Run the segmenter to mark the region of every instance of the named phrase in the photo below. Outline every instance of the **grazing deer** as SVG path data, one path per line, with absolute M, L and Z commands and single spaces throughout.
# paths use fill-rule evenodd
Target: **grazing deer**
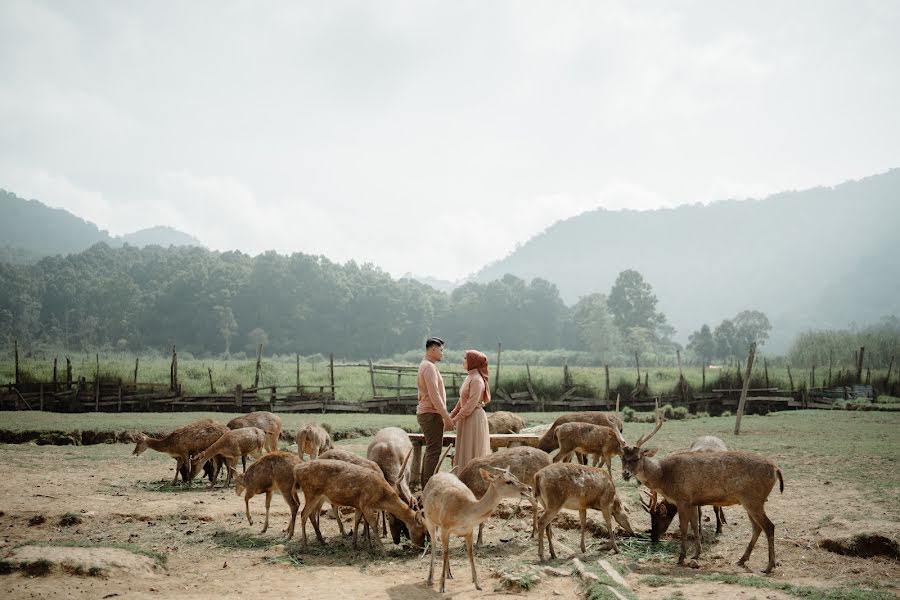
M 202 464 L 214 457 L 222 457 L 228 468 L 226 487 L 230 485 L 237 457 L 244 459 L 248 454 L 258 459 L 266 445 L 269 434 L 258 427 L 245 427 L 226 431 L 222 436 L 196 457 L 193 463 L 191 477 L 195 477 Z
M 386 481 L 392 486 L 396 486 L 401 498 L 415 511 L 416 502 L 409 487 L 410 470 L 408 462 L 403 459 L 412 451 L 412 443 L 407 432 L 398 427 L 389 427 L 378 430 L 367 448 L 367 458 L 378 464 Z M 390 515 L 387 519 L 393 542 L 399 543 L 403 528 L 403 523 Z
M 595 411 L 591 411 L 572 413 L 557 418 L 551 426 L 542 436 L 539 440 L 537 447 L 542 450 L 548 453 L 558 448 L 558 440 L 555 433 L 556 429 L 561 425 L 566 423 L 579 422 L 590 423 L 595 425 L 613 428 L 621 432 L 623 431 L 623 421 L 619 414 L 619 398 L 617 395 L 616 406 L 616 412 L 612 415 L 605 413 Z
M 304 454 L 309 454 L 311 459 L 315 460 L 319 454 L 333 448 L 333 444 L 330 436 L 326 430 L 322 427 L 314 424 L 307 424 L 298 430 L 296 434 L 297 450 L 301 460 L 304 460 Z
M 588 507 L 602 512 L 611 542 L 611 549 L 618 553 L 612 518 L 631 536 L 633 531 L 616 492 L 611 476 L 597 468 L 563 462 L 557 462 L 539 471 L 534 478 L 534 494 L 545 507 L 537 525 L 538 533 L 539 559 L 544 562 L 543 543 L 544 533 L 546 532 L 551 559 L 556 557 L 552 542 L 551 522 L 562 508 L 574 509 L 579 511 L 581 531 L 581 552 L 586 553 L 585 541 L 586 515 Z
M 176 459 L 175 476 L 171 485 L 177 484 L 179 473 L 185 482 L 189 481 L 193 475 L 191 456 L 197 455 L 207 448 L 228 431 L 226 427 L 210 419 L 205 419 L 190 424 L 177 429 L 162 438 L 152 438 L 142 433 L 139 434 L 137 442 L 132 455 L 139 456 L 149 448 L 169 455 Z M 182 467 L 186 467 L 187 480 L 182 472 Z
M 474 526 L 487 520 L 499 502 L 504 498 L 522 497 L 527 499 L 532 496 L 531 489 L 506 470 L 492 469 L 480 469 L 480 476 L 488 483 L 488 487 L 481 499 L 476 499 L 474 494 L 457 476 L 450 473 L 438 473 L 430 478 L 422 493 L 425 525 L 431 538 L 432 552 L 427 585 L 432 585 L 435 561 L 436 531 L 440 529 L 443 554 L 443 562 L 440 586 L 440 593 L 445 592 L 445 579 L 449 570 L 449 541 L 451 534 L 465 538 L 472 576 L 476 589 L 481 590 L 474 561 L 473 538 L 473 531 Z
M 318 459 L 325 459 L 340 460 L 369 469 L 383 477 L 382 472 L 378 464 L 374 462 L 342 449 L 333 448 L 319 455 Z M 346 535 L 343 523 L 337 505 L 332 504 L 332 514 L 337 521 L 341 536 Z M 365 533 L 368 539 L 368 526 Z M 314 517 L 318 520 L 318 514 Z
M 632 446 L 626 446 L 623 457 L 623 476 L 626 481 L 633 476 L 650 489 L 656 491 L 677 506 L 680 521 L 681 545 L 678 564 L 683 564 L 686 554 L 687 529 L 690 524 L 695 537 L 695 552 L 692 558 L 699 559 L 702 544 L 697 513 L 693 508 L 702 505 L 724 506 L 740 504 L 745 508 L 752 525 L 751 539 L 738 564 L 742 565 L 748 560 L 760 533 L 765 530 L 768 543 L 768 566 L 763 572 L 769 573 L 775 568 L 774 525 L 765 514 L 764 505 L 776 482 L 780 482 L 780 492 L 784 490 L 782 472 L 775 463 L 767 458 L 747 452 L 686 452 L 659 459 L 653 458 L 658 449 L 642 449 L 642 445 L 655 435 L 664 422 L 658 410 L 656 426 L 650 433 L 643 436 Z
M 626 442 L 622 435 L 617 429 L 610 427 L 581 422 L 572 422 L 559 425 L 556 429 L 557 442 L 560 450 L 553 460 L 554 463 L 565 462 L 576 452 L 594 455 L 593 466 L 606 465 L 609 474 L 612 478 L 611 465 L 613 456 L 619 456 L 623 454 Z
M 490 485 L 481 475 L 481 470 L 494 468 L 509 470 L 521 483 L 533 487 L 535 474 L 551 463 L 550 458 L 546 453 L 536 448 L 522 446 L 499 450 L 489 455 L 473 459 L 458 474 L 459 479 L 469 488 L 477 499 L 482 498 Z M 533 523 L 533 536 L 537 523 L 537 504 L 533 497 L 528 499 L 532 503 Z M 476 545 L 482 544 L 483 522 L 479 526 Z
M 377 511 L 384 510 L 404 522 L 410 533 L 410 537 L 414 546 L 422 548 L 425 531 L 416 514 L 398 494 L 398 485 L 392 486 L 380 475 L 367 468 L 343 461 L 330 459 L 321 459 L 300 464 L 294 468 L 295 487 L 303 490 L 306 502 L 301 513 L 302 548 L 307 547 L 306 522 L 312 514 L 317 514 L 326 499 L 337 505 L 354 507 L 372 527 L 377 527 Z M 311 520 L 318 540 L 325 544 L 316 519 Z M 383 546 L 377 534 L 375 538 L 377 549 L 383 553 Z M 353 547 L 357 547 L 356 530 L 354 526 Z
M 666 532 L 669 526 L 677 513 L 677 506 L 664 498 L 658 500 L 655 492 L 651 492 L 649 503 L 641 495 L 641 502 L 645 511 L 649 513 L 651 520 L 651 543 L 656 544 Z M 692 452 L 711 452 L 728 451 L 727 446 L 720 438 L 713 436 L 703 436 L 696 439 L 687 451 Z M 716 535 L 722 532 L 722 524 L 727 524 L 723 509 L 719 506 L 714 506 L 714 511 L 716 518 Z M 698 522 L 702 522 L 701 506 L 697 506 Z
M 488 419 L 489 433 L 494 434 L 518 434 L 525 425 L 524 420 L 517 414 L 507 411 L 496 411 L 488 414 Z
M 265 504 L 266 510 L 264 526 L 261 533 L 265 533 L 268 527 L 271 500 L 274 491 L 279 490 L 291 510 L 291 517 L 287 533 L 287 539 L 292 538 L 296 516 L 299 509 L 300 501 L 294 490 L 294 477 L 293 468 L 302 461 L 292 453 L 280 451 L 275 451 L 266 454 L 252 464 L 244 474 L 235 474 L 235 491 L 238 496 L 244 493 L 246 515 L 249 523 L 254 524 L 249 509 L 249 501 L 254 495 L 265 493 L 266 497 Z
M 269 434 L 266 446 L 266 450 L 270 452 L 278 450 L 278 443 L 282 430 L 282 423 L 280 417 L 268 411 L 255 411 L 240 417 L 236 417 L 227 423 L 228 429 L 239 429 L 245 427 L 258 427 Z M 243 468 L 246 470 L 246 460 L 242 457 Z

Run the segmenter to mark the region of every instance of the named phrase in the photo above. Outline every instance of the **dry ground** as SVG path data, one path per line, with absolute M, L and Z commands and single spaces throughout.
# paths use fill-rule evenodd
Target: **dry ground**
M 0 577 L 0 598 L 146 598 L 239 597 L 290 594 L 291 598 L 357 598 L 423 599 L 441 596 L 425 584 L 429 560 L 407 546 L 395 547 L 386 540 L 387 554 L 382 558 L 366 550 L 353 551 L 329 517 L 321 518 L 328 546 L 322 547 L 313 540 L 306 554 L 295 543 L 282 543 L 289 511 L 277 493 L 273 500 L 270 531 L 260 536 L 264 505 L 262 496 L 251 501 L 255 524 L 250 527 L 243 514 L 243 501 L 230 490 L 196 485 L 188 490 L 168 491 L 175 461 L 152 451 L 137 459 L 131 456 L 131 446 L 111 444 L 79 447 L 1 445 L 0 456 L 4 468 L 0 490 L 0 560 L 22 550 L 22 545 L 71 542 L 95 548 L 124 547 L 165 556 L 165 566 L 148 566 L 143 556 L 132 565 L 121 556 L 82 557 L 83 548 L 64 548 L 70 555 L 69 566 L 35 578 L 18 571 Z M 886 597 L 897 593 L 900 565 L 896 559 L 844 557 L 818 548 L 819 540 L 871 530 L 900 540 L 900 510 L 895 485 L 880 495 L 840 481 L 835 463 L 809 456 L 806 468 L 785 469 L 785 494 L 773 491 L 766 509 L 776 526 L 776 549 L 779 566 L 767 582 L 852 590 L 873 588 Z M 745 576 L 751 572 L 734 564 L 743 551 L 751 529 L 740 507 L 725 508 L 729 523 L 716 539 L 713 522 L 704 522 L 704 551 L 698 569 L 675 566 L 671 542 L 651 550 L 643 539 L 622 540 L 623 554 L 607 553 L 604 538 L 591 536 L 585 563 L 596 566 L 597 558 L 606 558 L 623 570 L 637 598 L 796 598 L 780 590 L 726 584 L 701 577 Z M 471 582 L 461 539 L 451 544 L 451 563 L 456 579 L 448 581 L 448 597 L 471 598 L 519 593 L 530 599 L 573 598 L 584 591 L 576 578 L 549 576 L 538 563 L 535 541 L 531 540 L 529 507 L 509 505 L 489 521 L 485 544 L 476 554 L 484 592 L 477 592 Z M 637 532 L 648 528 L 648 519 L 634 501 L 637 486 L 620 481 L 620 462 L 614 464 L 620 493 L 631 503 L 631 522 Z M 500 585 L 497 573 L 540 574 L 529 591 L 512 592 Z M 897 479 L 896 447 L 882 457 L 868 457 L 886 477 Z M 765 539 L 761 540 L 748 564 L 756 573 L 766 565 Z M 557 530 L 566 547 L 578 549 L 578 529 Z M 338 444 L 353 451 L 365 453 L 365 439 Z M 81 523 L 61 526 L 60 519 L 69 513 L 81 518 Z M 600 533 L 601 516 L 591 514 L 592 530 Z M 551 565 L 567 569 L 571 563 L 562 555 Z M 562 519 L 574 525 L 575 514 Z

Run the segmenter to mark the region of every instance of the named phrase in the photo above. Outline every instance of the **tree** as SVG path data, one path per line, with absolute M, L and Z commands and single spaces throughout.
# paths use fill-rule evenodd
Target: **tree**
M 225 306 L 217 305 L 212 308 L 216 316 L 217 330 L 219 334 L 223 337 L 225 344 L 225 355 L 230 355 L 230 345 L 232 336 L 238 332 L 238 324 L 235 318 L 232 310 L 230 306 Z
M 716 354 L 716 342 L 708 325 L 703 324 L 700 330 L 693 333 L 689 336 L 689 343 L 687 348 L 703 360 L 704 365 L 708 365 L 712 359 Z
M 609 313 L 606 296 L 602 294 L 592 294 L 580 298 L 573 308 L 573 319 L 575 324 L 578 347 L 592 353 L 601 362 L 608 362 L 615 355 L 620 343 L 618 332 Z
M 764 313 L 754 310 L 744 310 L 736 315 L 733 321 L 735 329 L 735 339 L 739 347 L 734 349 L 740 350 L 749 348 L 751 344 L 755 342 L 759 345 L 763 345 L 768 338 L 772 328 L 768 319 Z
M 737 331 L 732 320 L 725 319 L 714 329 L 713 337 L 715 341 L 716 352 L 716 356 L 725 359 L 729 359 L 737 356 L 738 349 L 737 338 Z
M 641 274 L 633 269 L 620 272 L 611 290 L 608 301 L 608 306 L 615 324 L 624 335 L 628 335 L 628 331 L 635 327 L 650 331 L 655 334 L 667 323 L 664 314 L 656 312 L 657 297 L 653 294 L 652 287 L 645 282 Z

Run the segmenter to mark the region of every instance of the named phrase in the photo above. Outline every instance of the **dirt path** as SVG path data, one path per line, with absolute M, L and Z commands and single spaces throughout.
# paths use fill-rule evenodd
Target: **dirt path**
M 424 584 L 429 561 L 418 552 L 388 544 L 386 557 L 351 549 L 348 541 L 339 539 L 335 522 L 323 516 L 323 532 L 330 543 L 323 548 L 313 541 L 307 553 L 299 552 L 296 544 L 281 544 L 289 513 L 278 494 L 273 498 L 270 532 L 259 535 L 265 506 L 262 496 L 250 501 L 255 523 L 250 527 L 243 513 L 243 501 L 230 490 L 197 488 L 178 492 L 157 491 L 173 474 L 174 460 L 151 452 L 137 459 L 130 456 L 131 446 L 116 444 L 84 447 L 0 445 L 0 460 L 4 466 L 0 497 L 0 558 L 24 543 L 73 542 L 94 546 L 128 545 L 168 557 L 165 566 L 148 573 L 140 570 L 101 578 L 60 572 L 34 578 L 18 573 L 0 576 L 0 598 L 241 598 L 288 594 L 292 598 L 375 598 L 412 600 L 441 597 L 480 598 L 511 594 L 498 586 L 497 572 L 528 569 L 541 573 L 540 581 L 522 595 L 530 599 L 572 598 L 580 594 L 577 579 L 553 576 L 542 573 L 530 532 L 529 514 L 491 519 L 477 562 L 484 591 L 477 592 L 470 580 L 463 543 L 454 541 L 451 562 L 456 579 L 449 581 L 445 597 Z M 862 559 L 833 554 L 816 547 L 822 535 L 852 534 L 861 528 L 877 530 L 900 539 L 900 512 L 895 504 L 875 501 L 847 487 L 811 480 L 788 480 L 784 496 L 774 492 L 766 508 L 778 527 L 776 542 L 779 566 L 770 581 L 825 587 L 877 585 L 900 580 L 900 562 L 885 558 Z M 725 508 L 729 523 L 716 541 L 712 533 L 713 524 L 705 523 L 707 539 L 699 570 L 675 566 L 673 555 L 658 552 L 647 556 L 609 555 L 600 549 L 604 540 L 592 540 L 585 562 L 593 564 L 602 556 L 630 571 L 627 579 L 639 598 L 663 599 L 679 592 L 684 598 L 790 598 L 777 590 L 747 588 L 700 580 L 697 575 L 749 573 L 733 564 L 743 551 L 751 531 L 745 514 L 737 507 Z M 762 539 L 749 563 L 757 574 L 766 562 L 765 543 Z M 578 530 L 557 530 L 564 544 L 577 549 Z M 639 532 L 647 527 L 646 516 L 638 507 L 631 512 L 632 524 Z M 82 523 L 63 527 L 58 521 L 68 512 L 80 518 Z M 41 524 L 28 525 L 38 514 L 46 520 Z M 569 564 L 560 559 L 554 566 L 565 567 Z M 503 515 L 517 514 L 508 508 Z

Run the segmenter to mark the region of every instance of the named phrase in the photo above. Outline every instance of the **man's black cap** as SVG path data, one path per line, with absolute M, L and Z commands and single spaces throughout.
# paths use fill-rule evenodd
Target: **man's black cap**
M 443 346 L 444 344 L 444 340 L 438 337 L 431 337 L 426 340 L 425 348 L 427 349 L 434 345 L 438 345 Z

